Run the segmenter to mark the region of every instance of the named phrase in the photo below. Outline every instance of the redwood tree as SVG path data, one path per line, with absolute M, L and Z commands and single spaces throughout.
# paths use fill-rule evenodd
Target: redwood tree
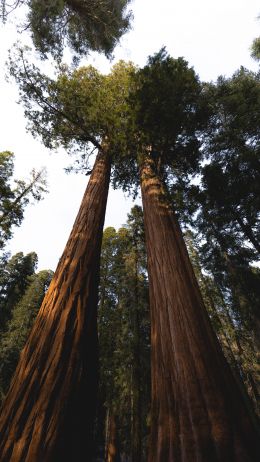
M 109 183 L 110 160 L 107 154 L 101 151 L 98 156 L 76 220 L 67 244 L 26 345 L 23 351 L 4 405 L 0 424 L 1 438 L 0 452 L 2 461 L 61 461 L 84 460 L 91 455 L 91 439 L 97 382 L 97 342 L 96 311 L 98 290 L 99 262 L 103 226 Z
M 175 214 L 167 197 L 167 190 L 163 180 L 172 175 L 188 175 L 196 165 L 199 153 L 196 143 L 196 131 L 202 124 L 206 109 L 196 76 L 183 60 L 173 60 L 162 51 L 150 60 L 148 64 L 137 76 L 137 91 L 133 98 L 137 110 L 139 127 L 144 146 L 140 160 L 140 172 L 148 262 L 151 314 L 152 382 L 152 411 L 151 420 L 150 461 L 236 461 L 257 461 L 259 457 L 259 441 L 254 419 L 241 391 L 230 370 L 212 328 L 204 306 Z
M 124 143 L 125 136 L 123 128 L 124 120 L 120 118 L 124 112 L 126 84 L 131 66 L 117 66 L 109 76 L 102 76 L 92 66 L 71 73 L 63 71 L 55 82 L 42 75 L 34 68 L 28 68 L 22 55 L 22 67 L 17 75 L 28 104 L 34 105 L 27 114 L 31 119 L 31 130 L 42 137 L 45 144 L 50 147 L 58 143 L 66 147 L 72 146 L 85 149 L 81 159 L 85 163 L 91 152 L 90 144 L 99 151 L 79 213 L 68 242 L 20 360 L 4 405 L 0 425 L 1 437 L 0 453 L 2 461 L 77 461 L 91 459 L 93 422 L 95 410 L 97 385 L 97 336 L 96 315 L 101 241 L 110 176 L 111 157 Z
M 94 105 L 84 100 L 85 111 L 77 105 L 77 100 L 69 99 L 69 110 L 67 106 L 68 98 L 62 91 L 64 79 L 51 92 L 52 82 L 47 76 L 39 87 L 42 78 L 37 71 L 33 82 L 22 57 L 23 71 L 18 74 L 22 81 L 26 75 L 26 90 L 43 110 L 40 119 L 34 109 L 33 131 L 41 134 L 46 145 L 62 144 L 66 147 L 77 140 L 79 146 L 91 143 L 99 152 L 77 219 L 48 293 L 45 298 L 34 327 L 20 359 L 10 390 L 5 402 L 0 424 L 2 438 L 0 449 L 1 461 L 46 461 L 83 460 L 91 458 L 92 433 L 97 379 L 97 349 L 96 314 L 101 240 L 110 175 L 110 157 L 108 153 L 108 133 L 117 132 L 118 125 L 111 116 L 110 106 L 102 107 L 102 111 L 108 110 L 106 121 L 98 119 L 102 104 L 95 92 L 91 95 Z M 64 42 L 70 45 L 76 55 L 81 55 L 90 50 L 103 51 L 109 56 L 120 37 L 128 28 L 130 16 L 126 14 L 127 0 L 89 3 L 74 1 L 62 2 L 17 1 L 13 7 L 25 4 L 29 7 L 28 23 L 35 46 L 44 58 L 49 51 L 57 58 L 61 58 Z M 91 70 L 88 75 L 91 89 L 100 90 L 99 85 L 110 79 L 99 79 L 95 73 L 93 80 Z M 1 1 L 3 18 L 8 14 L 6 1 Z M 77 96 L 77 88 L 72 83 L 69 89 Z M 114 108 L 115 100 L 109 92 L 108 98 Z M 53 94 L 50 100 L 48 90 Z
M 21 66 L 18 71 L 18 61 L 12 65 L 20 82 L 33 133 L 40 135 L 46 146 L 55 147 L 58 143 L 67 148 L 82 150 L 79 160 L 86 169 L 90 169 L 87 160 L 95 149 L 100 151 L 90 178 L 90 182 L 71 236 L 37 321 L 20 360 L 10 392 L 4 405 L 1 428 L 9 434 L 8 440 L 2 439 L 2 458 L 8 460 L 13 450 L 13 460 L 79 460 L 90 456 L 97 376 L 96 313 L 100 246 L 110 174 L 110 159 L 123 149 L 126 137 L 123 114 L 126 110 L 125 94 L 128 90 L 128 79 L 132 66 L 118 64 L 108 76 L 101 75 L 91 66 L 72 72 L 63 69 L 55 82 L 42 74 L 34 67 L 30 67 L 21 53 Z M 35 417 L 40 412 L 43 420 L 36 420 L 37 430 L 30 434 Z M 29 381 L 21 385 L 21 379 L 26 372 Z M 60 398 L 59 404 L 55 402 L 55 396 Z M 34 350 L 37 355 L 29 359 Z M 67 405 L 62 402 L 62 396 Z

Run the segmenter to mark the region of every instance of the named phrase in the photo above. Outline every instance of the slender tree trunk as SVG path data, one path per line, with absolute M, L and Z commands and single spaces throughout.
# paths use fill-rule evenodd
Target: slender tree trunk
M 218 289 L 222 302 L 222 307 L 227 321 L 223 322 L 222 316 L 219 315 L 207 286 L 206 282 L 202 273 L 201 275 L 207 296 L 210 301 L 211 306 L 221 326 L 222 336 L 224 340 L 220 339 L 222 345 L 225 343 L 229 352 L 228 357 L 231 363 L 234 377 L 243 391 L 249 408 L 252 408 L 252 403 L 256 411 L 258 411 L 259 394 L 257 392 L 257 386 L 251 373 L 244 368 L 244 357 L 245 353 L 235 326 L 220 290 Z M 225 326 L 227 322 L 233 333 L 233 342 L 226 331 Z M 249 394 L 248 385 L 252 391 Z M 252 402 L 247 399 L 250 396 Z
M 232 261 L 219 235 L 217 238 L 222 249 L 222 254 L 226 265 L 226 269 L 230 283 L 230 286 L 234 303 L 243 318 L 243 311 L 245 310 L 245 306 L 252 320 L 252 329 L 257 351 L 260 347 L 260 318 L 259 309 L 254 300 L 251 293 L 245 288 L 247 288 L 246 283 L 247 285 L 246 277 L 242 278 L 241 277 L 236 266 Z
M 113 413 L 109 408 L 107 412 L 106 427 L 106 456 L 105 461 L 108 462 L 118 462 L 120 461 L 120 457 L 118 452 L 117 437 L 116 419 L 114 414 Z
M 135 241 L 134 246 L 134 266 L 135 264 L 134 273 L 134 297 L 133 330 L 133 362 L 132 385 L 132 391 L 133 395 L 132 404 L 132 446 L 131 450 L 133 462 L 141 462 L 142 452 L 142 436 L 141 413 L 141 383 L 140 378 L 141 372 L 140 355 L 141 357 L 140 346 L 140 317 L 139 312 L 140 302 L 138 278 L 138 254 L 137 245 Z
M 97 328 L 96 315 L 98 292 L 99 268 L 102 234 L 109 184 L 110 164 L 108 156 L 104 153 L 99 153 L 91 176 L 75 223 L 49 289 L 46 295 L 27 343 L 23 351 L 4 405 L 0 422 L 0 462 L 68 462 L 91 461 L 93 423 L 96 404 L 98 355 L 97 348 Z
M 234 359 L 235 372 L 237 372 L 236 377 L 240 377 L 242 372 L 243 381 L 248 389 L 248 384 L 251 389 L 251 393 L 248 393 L 253 401 L 257 414 L 260 415 L 259 408 L 259 381 L 255 380 L 254 375 L 250 372 L 244 370 L 243 364 L 244 362 L 243 357 L 245 353 L 242 344 L 241 346 L 240 338 L 236 330 L 236 328 L 232 319 L 220 288 L 216 283 L 217 290 L 222 302 L 222 308 L 223 306 L 225 316 L 234 333 L 234 340 L 236 348 L 237 354 L 235 355 L 234 351 L 227 334 L 225 333 L 227 343 L 231 344 L 230 349 L 232 352 Z M 247 340 L 247 343 L 250 349 L 255 352 L 258 351 L 255 347 L 254 342 Z
M 255 379 L 251 373 L 248 373 L 247 376 L 248 381 L 249 385 L 251 388 L 252 392 L 251 392 L 255 400 L 255 405 L 259 415 L 260 413 L 260 402 L 259 387 L 259 383 L 260 382 L 256 383 Z
M 254 342 L 259 353 L 260 349 L 260 316 L 256 314 L 256 310 L 252 313 L 253 323 L 253 328 Z
M 259 460 L 260 454 L 258 435 L 252 415 L 249 414 L 241 392 L 224 357 L 207 315 L 189 259 L 179 226 L 173 211 L 167 200 L 165 189 L 155 173 L 154 163 L 151 158 L 146 158 L 141 167 L 141 182 L 148 261 L 151 315 L 152 381 L 152 416 L 149 462 L 250 462 Z
M 135 338 L 134 343 L 134 354 L 133 379 L 132 391 L 133 395 L 132 414 L 132 461 L 137 462 L 141 462 L 142 452 L 142 437 L 141 414 L 141 399 L 140 392 L 141 394 L 140 385 L 140 343 L 139 339 Z M 139 315 L 136 311 L 135 316 L 135 324 L 134 329 L 138 328 L 139 332 Z M 134 336 L 137 334 L 135 331 Z M 138 337 L 140 335 L 138 331 Z

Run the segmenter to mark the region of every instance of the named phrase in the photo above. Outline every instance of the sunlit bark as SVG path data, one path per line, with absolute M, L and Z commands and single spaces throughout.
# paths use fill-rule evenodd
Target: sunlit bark
M 97 330 L 96 315 L 98 291 L 100 257 L 102 234 L 110 176 L 110 162 L 108 157 L 103 151 L 98 156 L 77 217 L 67 244 L 26 345 L 23 351 L 2 411 L 0 426 L 0 462 L 75 462 L 91 460 L 93 422 L 96 404 L 98 350 L 97 349 Z
M 209 321 L 189 259 L 176 217 L 168 201 L 164 187 L 155 172 L 155 165 L 149 156 L 142 164 L 141 173 L 141 183 L 147 251 L 151 314 L 152 370 L 152 402 L 150 447 L 149 462 L 250 462 L 260 460 L 259 441 L 253 416 L 248 410 L 241 392 L 230 371 Z

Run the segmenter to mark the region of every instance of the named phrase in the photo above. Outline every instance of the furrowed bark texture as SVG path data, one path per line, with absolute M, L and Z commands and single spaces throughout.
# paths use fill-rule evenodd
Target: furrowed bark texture
M 93 423 L 96 403 L 98 353 L 97 348 L 97 326 L 96 317 L 99 276 L 99 268 L 102 234 L 108 192 L 110 172 L 110 163 L 106 154 L 99 153 L 73 228 L 49 289 L 46 295 L 27 343 L 23 351 L 9 391 L 3 407 L 0 423 L 0 462 L 68 462 L 91 461 Z
M 207 316 L 176 217 L 166 197 L 164 187 L 156 175 L 152 158 L 147 158 L 141 168 L 141 182 L 147 250 L 151 313 L 152 371 L 152 418 L 149 462 L 250 462 L 260 460 L 259 440 L 253 416 L 249 414 L 241 393 L 225 360 Z

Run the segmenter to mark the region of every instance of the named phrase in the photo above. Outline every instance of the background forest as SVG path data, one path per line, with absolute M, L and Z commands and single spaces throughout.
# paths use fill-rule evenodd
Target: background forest
M 248 414 L 256 422 L 259 415 L 260 276 L 259 263 L 260 237 L 259 206 L 260 74 L 242 66 L 229 77 L 220 76 L 213 82 L 202 81 L 185 59 L 170 56 L 165 46 L 147 58 L 146 65 L 138 66 L 127 60 L 118 61 L 106 74 L 91 64 L 79 65 L 81 57 L 91 50 L 110 56 L 119 39 L 127 30 L 132 19 L 126 8 L 129 2 L 106 2 L 105 9 L 97 2 L 97 14 L 102 19 L 93 25 L 87 2 L 54 2 L 47 15 L 48 21 L 38 22 L 47 13 L 37 2 L 17 2 L 29 6 L 28 24 L 35 49 L 42 59 L 53 57 L 58 62 L 55 74 L 44 73 L 42 63 L 36 64 L 27 48 L 20 45 L 14 46 L 6 66 L 9 78 L 16 82 L 28 129 L 48 150 L 65 149 L 71 157 L 70 172 L 82 172 L 88 186 L 68 242 L 55 274 L 49 269 L 37 271 L 38 258 L 35 252 L 10 254 L 8 247 L 16 227 L 20 226 L 31 204 L 44 200 L 48 190 L 46 169 L 33 170 L 26 180 L 15 178 L 15 154 L 3 150 L 0 155 L 0 401 L 9 403 L 16 392 L 16 379 L 8 392 L 13 374 L 21 374 L 23 360 L 27 371 L 34 360 L 26 362 L 26 353 L 53 357 L 54 371 L 71 370 L 68 349 L 81 359 L 94 373 L 90 384 L 82 379 L 83 387 L 76 390 L 79 398 L 69 401 L 69 415 L 76 432 L 71 435 L 72 446 L 83 448 L 76 435 L 83 426 L 83 409 L 92 408 L 86 427 L 91 429 L 86 444 L 90 455 L 81 460 L 80 451 L 64 460 L 123 461 L 173 461 L 169 447 L 157 435 L 158 455 L 150 456 L 155 417 L 154 390 L 160 395 L 160 380 L 155 378 L 153 364 L 157 364 L 152 348 L 156 322 L 156 287 L 151 269 L 152 253 L 163 246 L 165 236 L 153 227 L 153 204 L 148 194 L 147 178 L 160 183 L 159 201 L 174 212 L 180 225 L 189 256 L 210 321 L 232 373 L 233 380 L 243 397 Z M 103 227 L 109 181 L 114 187 L 130 194 L 132 206 L 122 227 Z M 41 317 L 45 306 L 66 307 L 71 303 L 72 309 L 98 305 L 96 330 L 95 315 L 78 316 L 78 322 L 71 314 L 64 320 L 61 313 L 54 322 L 61 325 L 62 335 L 52 327 L 49 331 Z M 73 57 L 73 66 L 62 64 L 63 42 L 59 33 L 64 32 Z M 54 332 L 58 339 L 68 339 L 69 346 L 56 358 L 51 339 Z M 260 57 L 259 38 L 252 43 L 251 53 L 257 64 Z M 89 336 L 84 345 L 77 343 L 80 322 Z M 58 438 L 52 462 L 66 453 Z M 76 367 L 71 382 L 79 383 L 82 376 L 81 368 Z M 144 210 L 133 202 L 139 193 L 141 183 Z M 36 357 L 43 377 L 52 366 L 45 367 Z M 2 1 L 4 20 L 8 20 L 7 5 Z M 82 413 L 75 424 L 75 413 L 82 403 Z M 75 306 L 70 294 L 81 293 Z M 165 322 L 158 315 L 158 324 L 163 333 Z M 118 5 L 111 14 L 107 3 Z M 61 387 L 61 395 L 61 399 L 70 394 Z M 2 450 L 6 461 L 11 448 Z M 64 426 L 65 435 L 70 435 L 71 427 Z M 84 206 L 89 222 L 83 223 Z M 163 257 L 157 266 L 163 273 Z M 188 270 L 180 278 L 189 281 Z M 60 410 L 53 412 L 61 423 Z M 166 381 L 171 379 L 171 373 L 166 371 Z M 54 299 L 59 291 L 63 298 Z M 225 460 L 218 454 L 215 461 Z M 87 21 L 80 23 L 81 14 Z M 186 460 L 183 455 L 175 460 Z M 164 233 L 170 233 L 170 224 Z

